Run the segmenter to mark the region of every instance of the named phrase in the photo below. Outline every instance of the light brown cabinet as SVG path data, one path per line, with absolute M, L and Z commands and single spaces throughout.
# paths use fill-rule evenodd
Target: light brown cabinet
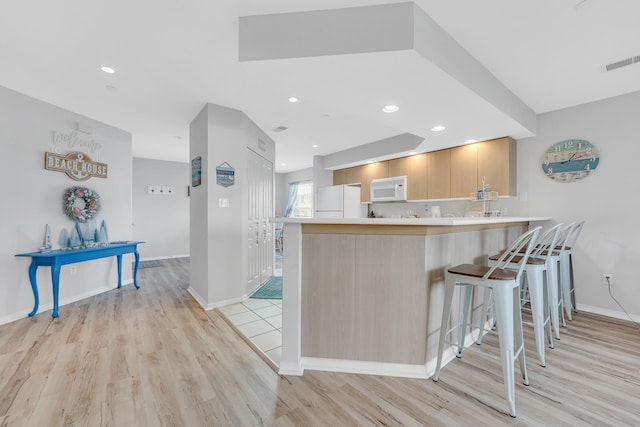
M 389 161 L 383 161 L 381 162 L 371 163 L 360 166 L 361 198 L 361 202 L 370 202 L 370 184 L 372 179 L 385 178 L 389 177 Z
M 445 199 L 451 197 L 451 150 L 447 149 L 433 152 L 427 153 L 427 191 L 428 199 Z
M 455 198 L 467 198 L 482 187 L 482 177 L 500 195 L 516 196 L 516 141 L 509 137 L 505 137 L 492 140 L 426 153 L 334 171 L 334 185 L 361 183 L 361 202 L 370 202 L 370 183 L 372 179 L 400 176 L 407 176 L 407 200 L 421 200 Z
M 450 198 L 460 198 L 467 197 L 478 189 L 477 172 L 478 169 L 477 160 L 478 145 L 481 143 L 475 143 L 461 146 L 450 149 L 451 159 L 451 169 L 450 173 L 451 179 L 451 183 Z
M 350 184 L 356 184 L 361 182 L 360 171 L 360 166 L 355 167 L 347 168 L 344 169 L 334 170 L 333 175 L 333 185 Z
M 428 170 L 427 163 L 427 153 L 390 160 L 388 174 L 389 177 L 400 176 L 407 176 L 407 196 L 408 200 L 424 200 L 428 198 L 427 183 L 427 174 Z
M 347 184 L 346 179 L 346 169 L 338 169 L 333 171 L 333 185 L 340 185 Z
M 508 196 L 506 195 L 516 196 L 516 141 L 509 137 L 496 139 L 482 142 L 478 144 L 477 161 L 478 166 L 477 175 L 478 189 L 482 184 L 482 178 L 484 177 L 486 183 L 490 185 L 493 191 L 497 191 L 499 195 Z

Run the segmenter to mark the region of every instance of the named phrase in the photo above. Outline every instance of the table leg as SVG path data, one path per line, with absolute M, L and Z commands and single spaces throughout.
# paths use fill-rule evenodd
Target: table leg
M 39 304 L 39 296 L 37 286 L 36 277 L 36 273 L 38 265 L 33 259 L 29 269 L 29 277 L 32 289 L 34 296 L 34 307 L 32 311 L 27 315 L 30 317 L 34 316 L 38 310 Z
M 135 259 L 133 275 L 133 279 L 134 285 L 138 290 L 140 287 L 137 283 L 137 274 L 139 263 L 139 253 L 136 248 L 136 250 L 134 252 Z
M 122 263 L 122 255 L 117 255 L 117 264 L 118 282 L 118 288 L 121 288 L 121 281 Z
M 59 302 L 58 298 L 59 294 L 59 280 L 61 265 L 56 263 L 51 266 L 51 272 L 53 292 L 53 299 L 54 301 L 52 317 L 55 318 L 59 317 L 59 312 L 58 310 L 59 306 Z

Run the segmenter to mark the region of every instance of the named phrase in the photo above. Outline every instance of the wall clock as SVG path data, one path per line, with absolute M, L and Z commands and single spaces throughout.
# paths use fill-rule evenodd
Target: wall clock
M 541 166 L 546 176 L 555 181 L 562 182 L 574 182 L 590 176 L 596 169 L 599 163 L 599 154 L 597 148 L 588 141 L 577 139 L 570 139 L 561 141 L 552 145 L 544 154 Z

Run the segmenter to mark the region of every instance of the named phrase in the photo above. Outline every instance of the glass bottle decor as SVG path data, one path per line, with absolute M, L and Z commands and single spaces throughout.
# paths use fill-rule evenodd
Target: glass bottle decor
M 52 246 L 51 241 L 51 235 L 50 228 L 49 224 L 46 224 L 45 230 L 45 234 L 43 243 L 43 247 L 46 249 L 51 249 Z

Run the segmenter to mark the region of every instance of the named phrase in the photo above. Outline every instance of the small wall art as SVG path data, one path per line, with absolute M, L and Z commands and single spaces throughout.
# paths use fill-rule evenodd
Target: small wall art
M 200 155 L 191 160 L 192 185 L 194 187 L 201 185 L 202 181 L 202 160 Z
M 93 177 L 103 178 L 107 178 L 108 174 L 108 164 L 94 161 L 86 154 L 79 152 L 72 152 L 65 155 L 49 152 L 45 152 L 45 169 L 48 170 L 63 172 L 69 177 L 77 181 L 87 180 Z
M 216 181 L 218 185 L 225 187 L 229 187 L 234 185 L 235 179 L 235 169 L 231 165 L 224 161 L 223 163 L 216 167 Z

